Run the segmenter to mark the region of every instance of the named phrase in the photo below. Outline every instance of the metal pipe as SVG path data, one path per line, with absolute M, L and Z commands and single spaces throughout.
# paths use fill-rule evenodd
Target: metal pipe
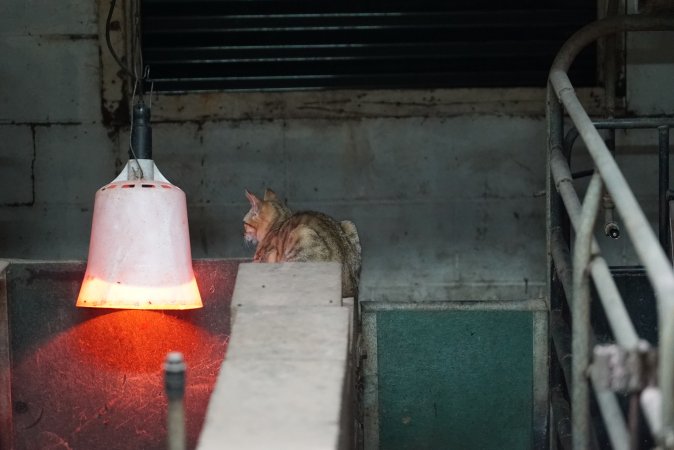
M 561 104 L 556 97 L 551 85 L 548 84 L 546 93 L 547 127 L 547 135 L 548 143 L 547 148 L 548 154 L 546 160 L 546 193 L 546 264 L 547 274 L 546 281 L 547 295 L 550 300 L 550 307 L 553 308 L 559 307 L 557 300 L 556 287 L 553 283 L 553 272 L 555 268 L 553 264 L 552 253 L 552 230 L 556 229 L 560 231 L 563 237 L 568 231 L 568 227 L 563 216 L 561 199 L 555 188 L 550 166 L 551 157 L 550 152 L 555 148 L 561 148 L 563 136 L 563 117 Z
M 572 446 L 571 437 L 570 414 L 570 408 L 567 401 L 564 398 L 559 388 L 552 389 L 551 402 L 552 413 L 557 431 L 558 440 L 561 450 L 571 450 Z
M 674 119 L 663 117 L 661 118 L 617 118 L 606 120 L 593 120 L 593 125 L 598 129 L 628 130 L 629 129 L 654 129 L 662 127 L 674 128 Z M 563 153 L 570 164 L 572 149 L 575 142 L 579 135 L 577 128 L 571 127 L 567 132 L 564 138 L 564 149 Z
M 616 105 L 617 75 L 617 60 L 616 56 L 617 48 L 617 37 L 614 33 L 604 37 L 604 93 L 605 99 L 606 115 L 609 119 L 613 119 L 615 115 Z M 615 207 L 609 194 L 607 193 L 603 197 L 604 221 L 604 229 L 605 235 L 614 239 L 618 239 L 620 235 L 620 230 L 618 225 L 615 221 L 614 212 Z M 606 5 L 606 17 L 613 17 L 618 15 L 618 0 L 607 0 Z M 615 157 L 615 129 L 609 129 L 606 140 L 608 148 Z M 570 155 L 571 149 L 568 150 Z
M 668 198 L 669 184 L 669 126 L 663 126 L 658 127 L 659 147 L 659 184 L 658 188 L 659 208 L 659 240 L 662 247 L 667 255 L 671 254 L 670 248 L 669 223 L 669 202 Z
M 567 389 L 571 390 L 568 381 L 571 376 L 569 334 L 559 311 L 550 311 L 550 325 L 552 339 L 556 349 L 560 366 L 567 382 Z M 568 299 L 571 300 L 571 263 L 568 248 L 560 230 L 553 230 L 552 238 L 553 257 L 559 278 Z M 612 289 L 596 289 L 600 292 L 616 290 L 616 292 L 606 296 L 614 299 L 615 307 L 607 307 L 603 301 L 607 316 L 621 310 L 622 303 L 609 270 L 603 258 L 596 256 L 591 266 L 595 285 L 600 286 L 612 286 Z M 653 435 L 658 436 L 661 430 L 659 390 L 650 386 L 642 395 L 641 405 L 647 423 Z M 613 411 L 618 408 L 618 403 L 614 394 L 612 400 L 606 395 L 599 396 L 595 387 L 595 394 L 598 403 L 603 403 L 602 410 Z M 623 347 L 632 349 L 637 347 L 628 347 L 623 344 L 625 332 L 618 333 L 613 329 L 617 342 Z M 638 343 L 638 337 L 633 330 L 629 339 Z M 590 328 L 590 339 L 592 343 L 597 342 L 593 332 Z M 613 327 L 616 319 L 609 318 L 609 324 Z M 599 271 L 603 274 L 600 278 L 595 275 Z M 619 432 L 615 439 L 622 439 Z M 626 329 L 631 327 L 630 321 Z M 658 402 L 654 402 L 653 398 L 657 398 Z M 597 440 L 593 435 L 590 439 Z M 615 415 L 614 411 L 609 415 Z
M 663 401 L 663 435 L 660 440 L 666 447 L 674 447 L 674 273 L 626 181 L 575 94 L 566 72 L 577 55 L 585 46 L 603 35 L 620 31 L 664 31 L 674 29 L 674 16 L 620 16 L 599 21 L 585 27 L 576 33 L 565 43 L 555 59 L 550 71 L 549 80 L 572 120 L 576 125 L 603 179 L 607 189 L 616 202 L 616 206 L 634 243 L 635 251 L 644 265 L 658 299 L 660 331 L 660 357 L 659 370 Z
M 601 120 L 593 120 L 593 125 L 598 129 L 642 129 L 657 128 L 664 126 L 671 128 L 674 127 L 674 118 L 666 117 L 648 117 L 646 118 L 616 118 Z
M 604 86 L 605 104 L 608 117 L 614 117 L 616 106 L 617 70 L 617 60 L 616 56 L 617 46 L 617 37 L 612 34 L 604 37 Z M 618 0 L 607 0 L 606 5 L 606 17 L 614 17 L 618 15 Z
M 571 389 L 569 381 L 571 380 L 571 347 L 570 343 L 571 339 L 569 328 L 562 317 L 562 313 L 558 310 L 553 310 L 550 314 L 550 332 L 556 351 L 558 361 L 563 374 L 567 389 L 570 393 Z
M 665 31 L 674 29 L 674 16 L 667 16 L 663 15 L 657 16 L 626 15 L 628 16 L 617 16 L 604 19 L 594 22 L 582 28 L 572 35 L 563 45 L 556 57 L 552 65 L 553 69 L 559 69 L 566 72 L 577 55 L 589 44 L 603 36 L 619 32 L 634 31 Z
M 659 437 L 662 433 L 662 397 L 661 392 L 656 386 L 649 386 L 642 391 L 640 395 L 640 403 L 646 420 L 653 435 Z
M 620 229 L 615 220 L 615 205 L 610 195 L 605 191 L 603 198 L 603 206 L 605 214 L 604 223 L 604 231 L 605 235 L 614 239 L 618 239 L 620 236 Z M 605 140 L 607 147 L 614 158 L 615 156 L 615 129 L 607 129 L 608 136 Z
M 557 227 L 551 231 L 551 254 L 556 270 L 557 275 L 561 283 L 562 287 L 567 299 L 571 299 L 572 274 L 571 265 L 571 259 L 567 244 L 560 227 Z
M 632 393 L 628 395 L 629 401 L 628 412 L 629 442 L 629 450 L 639 450 L 639 441 L 640 417 L 639 393 Z
M 613 198 L 628 231 L 635 242 L 635 250 L 645 265 L 657 292 L 661 293 L 660 300 L 666 302 L 665 307 L 668 312 L 674 305 L 674 297 L 669 297 L 668 294 L 674 294 L 674 273 L 671 268 L 667 266 L 665 257 L 642 211 L 615 161 L 584 110 L 571 91 L 562 88 L 558 92 L 570 115 L 578 127 L 582 137 L 585 142 L 606 185 L 607 189 Z M 551 78 L 556 86 L 565 84 L 563 78 L 569 79 L 564 73 L 551 73 Z
M 674 118 L 626 118 L 621 119 L 615 119 L 592 121 L 596 129 L 607 129 L 613 132 L 617 129 L 641 129 L 658 128 L 659 134 L 659 239 L 665 252 L 670 255 L 671 238 L 669 234 L 668 224 L 669 206 L 668 200 L 669 192 L 669 128 L 674 127 Z M 605 231 L 606 235 L 615 238 L 619 238 L 620 232 L 613 219 L 613 212 L 614 206 L 612 200 L 607 196 L 609 207 L 606 207 Z M 570 162 L 573 146 L 579 134 L 577 128 L 573 127 L 566 134 L 564 140 L 564 157 Z M 594 170 L 585 170 L 573 174 L 574 179 L 591 175 Z M 608 147 L 613 153 L 614 135 L 612 133 Z
M 574 450 L 588 450 L 590 436 L 589 429 L 590 417 L 588 371 L 590 359 L 590 280 L 588 267 L 592 259 L 592 240 L 594 227 L 601 200 L 603 187 L 601 178 L 599 174 L 595 174 L 588 187 L 581 213 L 580 226 L 576 232 L 576 238 L 573 255 L 573 301 L 571 306 L 572 312 L 572 418 L 573 444 Z
M 165 388 L 168 401 L 167 430 L 167 446 L 168 450 L 185 450 L 186 444 L 183 401 L 185 386 L 185 376 L 186 366 L 182 354 L 178 352 L 172 352 L 167 355 L 164 367 L 165 373 Z
M 668 118 L 632 118 L 630 119 L 611 119 L 603 121 L 592 121 L 596 129 L 607 129 L 613 132 L 617 129 L 640 129 L 657 128 L 659 135 L 659 183 L 658 187 L 659 203 L 659 220 L 658 237 L 665 254 L 670 255 L 671 240 L 669 234 L 669 205 L 668 201 L 669 187 L 669 128 L 674 127 L 674 119 Z M 570 161 L 573 146 L 579 134 L 575 126 L 566 133 L 564 140 L 564 156 Z M 606 234 L 616 239 L 619 235 L 619 230 L 611 226 L 613 222 L 612 216 L 613 202 L 610 200 L 610 208 L 606 208 L 607 215 Z M 593 171 L 584 171 L 572 174 L 574 179 L 589 175 Z M 613 133 L 607 146 L 613 153 L 614 135 Z M 617 233 L 617 237 L 612 231 Z
M 608 434 L 611 445 L 614 450 L 629 450 L 630 446 L 630 434 L 617 398 L 613 392 L 600 388 L 602 380 L 598 380 L 594 370 L 590 370 L 590 374 L 596 398 L 606 430 Z
M 550 331 L 553 343 L 555 347 L 559 363 L 563 373 L 567 391 L 571 391 L 570 381 L 571 379 L 571 334 L 569 328 L 564 320 L 561 316 L 561 312 L 557 310 L 553 310 L 550 314 Z M 596 449 L 600 448 L 594 427 L 590 423 L 590 449 Z M 596 341 L 594 332 L 590 327 L 590 339 L 593 344 Z M 617 399 L 614 398 L 613 403 L 617 406 L 618 404 Z M 608 405 L 609 409 L 612 406 Z M 556 432 L 559 434 L 560 430 Z
M 627 349 L 638 349 L 639 337 L 629 316 L 606 261 L 603 257 L 596 256 L 591 264 L 590 269 L 599 297 L 617 343 Z M 557 189 L 561 196 L 574 229 L 578 230 L 580 226 L 581 206 L 576 192 L 572 184 L 571 175 L 568 165 L 559 149 L 554 149 L 551 153 L 550 167 Z M 558 249 L 552 254 L 555 259 L 555 267 L 562 268 L 567 272 L 571 272 L 571 265 L 570 260 L 564 258 Z M 596 254 L 600 251 L 597 242 L 593 238 L 592 243 L 592 251 Z M 567 298 L 571 298 L 570 290 L 566 289 L 567 293 Z
M 572 173 L 572 176 L 574 180 L 591 176 L 595 173 L 594 169 L 589 169 L 580 171 Z
M 665 447 L 669 449 L 674 448 L 674 407 L 673 403 L 674 389 L 674 316 L 671 311 L 663 312 L 661 307 L 660 318 L 660 342 L 658 371 L 662 402 L 662 442 Z
M 659 133 L 659 183 L 658 187 L 659 201 L 659 221 L 658 236 L 662 247 L 667 254 L 671 256 L 671 238 L 669 234 L 669 205 L 668 201 L 669 191 L 669 128 L 674 127 L 674 119 L 668 118 L 635 118 L 631 119 L 612 119 L 604 121 L 592 121 L 596 129 L 608 129 L 613 133 L 607 146 L 613 153 L 614 133 L 615 129 L 638 129 L 657 128 Z M 605 232 L 607 236 L 618 238 L 620 234 L 618 228 L 613 219 L 613 203 L 607 195 L 609 207 L 606 207 Z M 577 129 L 573 127 L 566 134 L 564 140 L 564 156 L 570 162 L 573 146 L 579 134 Z M 590 175 L 594 170 L 587 170 L 572 174 L 574 179 Z
M 611 237 L 613 239 L 618 239 L 620 236 L 620 226 L 616 223 L 614 214 L 615 206 L 610 196 L 606 194 L 603 199 L 604 217 L 604 232 L 607 237 Z
M 579 135 L 578 130 L 574 127 L 569 129 L 564 138 L 564 149 L 563 153 L 570 166 L 571 162 L 572 151 L 574 144 Z

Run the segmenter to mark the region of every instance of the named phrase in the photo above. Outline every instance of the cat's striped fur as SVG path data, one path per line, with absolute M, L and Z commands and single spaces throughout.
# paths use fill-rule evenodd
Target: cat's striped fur
M 349 221 L 338 222 L 327 215 L 316 211 L 293 212 L 279 199 L 273 191 L 267 189 L 262 200 L 246 190 L 246 195 L 252 207 L 244 217 L 244 237 L 249 243 L 257 244 L 254 261 L 259 262 L 285 262 L 334 261 L 342 264 L 342 297 L 357 297 L 361 262 L 361 248 L 357 231 L 355 225 Z

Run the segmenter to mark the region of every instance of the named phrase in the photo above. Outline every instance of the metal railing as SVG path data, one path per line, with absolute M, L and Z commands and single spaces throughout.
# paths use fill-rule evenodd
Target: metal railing
M 592 431 L 589 402 L 590 382 L 594 385 L 595 396 L 613 448 L 628 448 L 635 445 L 615 394 L 605 387 L 600 375 L 599 354 L 592 365 L 590 347 L 595 339 L 590 323 L 590 279 L 593 282 L 617 344 L 628 360 L 648 364 L 648 344 L 638 336 L 606 262 L 601 256 L 593 232 L 604 190 L 609 194 L 633 243 L 636 254 L 654 289 L 658 307 L 659 345 L 657 372 L 657 385 L 652 379 L 646 389 L 640 388 L 637 394 L 647 423 L 659 446 L 674 449 L 674 269 L 606 144 L 578 99 L 567 74 L 573 60 L 584 47 L 602 37 L 625 31 L 655 31 L 674 30 L 674 16 L 646 16 L 632 15 L 603 19 L 581 29 L 566 42 L 556 57 L 549 74 L 547 106 L 548 136 L 548 246 L 550 278 L 554 275 L 560 282 L 571 309 L 571 369 L 560 350 L 569 347 L 568 340 L 555 324 L 556 314 L 551 314 L 552 337 L 566 375 L 567 386 L 570 378 L 572 444 L 574 449 L 589 449 L 596 440 Z M 573 179 L 567 159 L 564 154 L 564 109 L 570 118 L 593 160 L 595 168 L 582 205 L 572 183 Z M 564 239 L 563 206 L 576 233 L 572 256 Z M 665 121 L 658 126 L 667 129 L 667 135 L 661 130 L 661 135 L 667 137 L 671 121 Z

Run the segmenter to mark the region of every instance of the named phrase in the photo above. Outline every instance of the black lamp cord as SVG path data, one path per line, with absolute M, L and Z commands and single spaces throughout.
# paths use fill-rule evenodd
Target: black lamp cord
M 116 53 L 112 45 L 110 37 L 111 21 L 112 17 L 116 4 L 117 0 L 111 0 L 111 1 L 106 21 L 105 32 L 106 43 L 109 50 L 111 54 L 120 68 L 129 76 L 135 79 L 135 76 L 121 60 Z
M 133 63 L 133 72 L 127 67 L 119 57 L 112 46 L 110 35 L 111 27 L 111 22 L 117 0 L 111 0 L 105 26 L 105 35 L 107 47 L 117 64 L 125 75 L 133 81 L 132 100 L 131 104 L 135 105 L 136 93 L 138 89 L 139 95 L 139 103 L 144 103 L 144 81 L 149 78 L 149 67 L 143 67 L 142 51 L 136 51 L 140 46 L 141 41 L 140 32 L 140 0 L 136 0 L 134 4 L 135 10 L 133 16 L 133 38 L 131 48 L 131 60 Z M 131 126 L 129 136 L 129 148 L 130 152 L 137 164 L 141 179 L 144 178 L 143 170 L 138 162 L 132 143 L 133 142 L 132 135 L 134 123 L 132 109 L 131 114 Z M 142 78 L 138 76 L 138 67 L 143 68 Z M 150 109 L 153 84 L 150 93 Z

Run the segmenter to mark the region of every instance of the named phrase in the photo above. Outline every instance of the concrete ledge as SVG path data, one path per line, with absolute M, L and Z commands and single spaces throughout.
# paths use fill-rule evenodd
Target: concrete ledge
M 232 332 L 227 355 L 209 403 L 205 424 L 199 440 L 198 450 L 233 448 L 243 450 L 271 449 L 314 450 L 351 448 L 351 360 L 352 306 L 341 306 L 340 266 L 335 263 L 286 263 L 282 264 L 240 264 L 232 301 L 233 315 Z
M 340 306 L 341 292 L 341 274 L 338 263 L 293 263 L 271 264 L 248 263 L 240 265 L 232 301 L 233 307 L 250 306 Z

